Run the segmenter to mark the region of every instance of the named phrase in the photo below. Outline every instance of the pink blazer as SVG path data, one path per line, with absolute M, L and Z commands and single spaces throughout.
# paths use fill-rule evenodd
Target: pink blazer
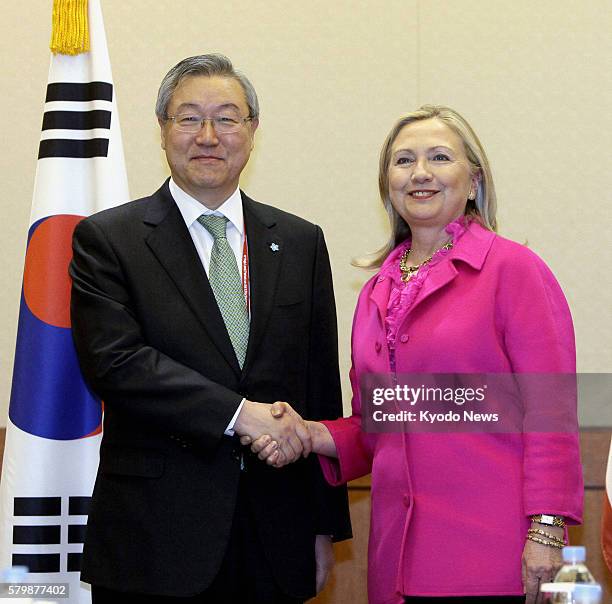
M 499 434 L 366 434 L 361 427 L 359 377 L 365 373 L 389 373 L 389 361 L 384 323 L 391 280 L 377 275 L 365 284 L 356 307 L 352 335 L 352 417 L 327 422 L 338 451 L 338 459 L 319 457 L 327 480 L 337 485 L 372 472 L 372 504 L 368 559 L 368 591 L 371 604 L 402 603 L 402 595 L 429 596 L 522 595 L 521 556 L 532 513 L 560 514 L 581 523 L 583 486 L 577 433 Z M 450 254 L 433 268 L 398 332 L 396 355 L 397 373 L 502 373 L 575 372 L 575 344 L 570 311 L 559 285 L 543 261 L 530 250 L 472 223 Z M 567 411 L 576 418 L 575 405 Z

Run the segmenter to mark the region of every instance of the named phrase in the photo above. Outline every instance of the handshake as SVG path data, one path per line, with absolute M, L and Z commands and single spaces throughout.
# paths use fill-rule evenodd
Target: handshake
M 334 455 L 335 449 L 330 433 L 324 425 L 318 422 L 306 421 L 287 403 L 278 401 L 271 405 L 246 400 L 234 426 L 235 432 L 241 436 L 240 440 L 243 445 L 251 445 L 251 450 L 270 465 L 279 468 L 295 461 L 301 457 L 307 457 L 311 452 Z M 330 442 L 333 447 L 333 453 L 330 449 Z

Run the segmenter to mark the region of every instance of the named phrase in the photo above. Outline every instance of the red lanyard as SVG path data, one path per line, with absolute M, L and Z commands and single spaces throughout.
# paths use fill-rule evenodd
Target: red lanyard
M 250 318 L 250 296 L 249 279 L 249 275 L 247 237 L 245 231 L 244 239 L 242 257 L 242 284 L 243 292 L 245 297 L 247 309 Z

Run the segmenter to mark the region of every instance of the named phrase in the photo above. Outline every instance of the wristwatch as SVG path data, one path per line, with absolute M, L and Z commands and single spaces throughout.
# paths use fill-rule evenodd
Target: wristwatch
M 556 526 L 561 528 L 565 528 L 565 519 L 561 516 L 540 514 L 531 516 L 531 520 L 540 524 L 550 526 Z

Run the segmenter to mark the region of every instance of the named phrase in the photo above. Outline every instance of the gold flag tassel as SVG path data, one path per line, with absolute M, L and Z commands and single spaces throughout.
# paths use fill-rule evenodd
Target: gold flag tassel
M 50 47 L 51 51 L 55 54 L 77 55 L 90 50 L 88 19 L 88 0 L 53 0 L 52 33 Z

